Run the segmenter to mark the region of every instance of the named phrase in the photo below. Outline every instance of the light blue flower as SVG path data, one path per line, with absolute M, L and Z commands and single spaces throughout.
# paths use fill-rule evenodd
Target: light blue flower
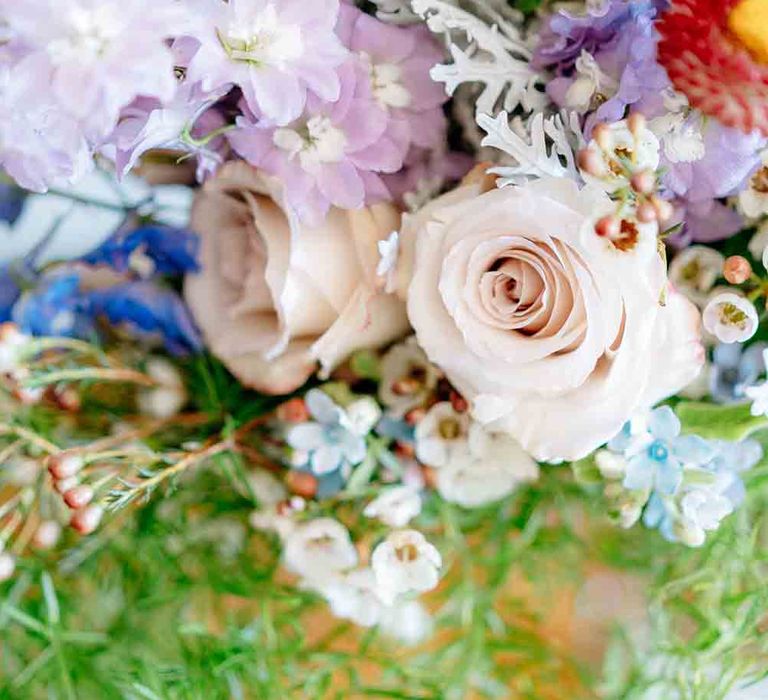
M 712 397 L 716 402 L 726 404 L 734 403 L 745 400 L 745 389 L 755 384 L 757 380 L 765 371 L 763 352 L 767 346 L 763 343 L 756 343 L 745 349 L 739 342 L 730 344 L 720 344 L 714 349 L 710 375 L 710 392 Z
M 650 529 L 658 529 L 662 535 L 667 541 L 676 542 L 677 538 L 674 531 L 675 519 L 675 514 L 671 508 L 672 504 L 671 501 L 663 498 L 658 493 L 653 493 L 650 498 L 645 508 L 643 515 L 643 524 Z
M 295 426 L 288 431 L 286 441 L 293 449 L 308 454 L 307 464 L 315 474 L 322 475 L 330 473 L 349 465 L 353 466 L 362 462 L 367 452 L 365 438 L 354 430 L 344 409 L 339 406 L 324 392 L 318 389 L 312 389 L 305 397 L 307 407 L 314 420 Z
M 673 495 L 682 483 L 684 467 L 703 466 L 711 460 L 715 452 L 706 441 L 697 436 L 680 436 L 681 426 L 679 420 L 671 408 L 665 406 L 654 410 L 649 416 L 645 434 L 636 434 L 628 440 L 625 450 L 625 456 L 628 460 L 626 474 L 623 483 L 624 487 L 630 490 L 655 490 L 664 495 Z

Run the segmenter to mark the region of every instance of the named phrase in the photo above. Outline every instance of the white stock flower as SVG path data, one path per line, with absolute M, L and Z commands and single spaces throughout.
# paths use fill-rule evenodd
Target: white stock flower
M 692 245 L 675 255 L 669 266 L 669 279 L 676 289 L 697 305 L 702 306 L 706 304 L 709 293 L 713 288 L 718 278 L 722 276 L 725 257 L 717 251 L 709 247 L 701 245 Z
M 425 465 L 435 468 L 441 467 L 448 463 L 454 451 L 458 450 L 462 452 L 466 449 L 466 441 L 468 437 L 471 419 L 468 413 L 458 413 L 450 402 L 441 402 L 432 407 L 416 427 L 415 436 L 415 449 L 417 458 Z
M 520 446 L 514 439 L 505 434 L 489 432 L 478 423 L 473 423 L 470 428 L 469 438 L 466 442 L 466 449 L 454 451 L 447 463 L 437 471 L 437 490 L 445 500 L 469 508 L 479 507 L 505 498 L 521 483 L 535 480 L 539 475 L 538 465 Z
M 376 579 L 379 595 L 386 604 L 391 605 L 398 596 L 411 592 L 422 593 L 433 589 L 438 585 L 442 558 L 437 549 L 419 532 L 412 530 L 400 530 L 392 533 L 373 550 L 371 561 L 371 566 Z
M 724 343 L 744 342 L 753 336 L 758 326 L 758 316 L 754 305 L 748 300 L 734 293 L 726 292 L 718 295 L 709 302 L 703 312 L 703 322 L 707 331 Z
M 376 518 L 391 528 L 403 528 L 414 518 L 420 514 L 422 505 L 421 496 L 417 490 L 409 486 L 394 486 L 385 489 L 372 501 L 365 508 L 364 515 L 369 518 Z
M 319 518 L 299 525 L 289 534 L 285 542 L 283 554 L 285 565 L 289 570 L 306 579 L 310 584 L 324 581 L 335 574 L 357 566 L 358 555 L 347 529 L 339 522 L 331 518 Z

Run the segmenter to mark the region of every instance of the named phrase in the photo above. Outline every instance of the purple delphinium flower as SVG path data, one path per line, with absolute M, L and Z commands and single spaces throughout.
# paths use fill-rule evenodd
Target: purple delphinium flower
M 12 43 L 23 55 L 45 57 L 46 61 L 37 64 L 39 71 L 32 82 L 36 89 L 50 94 L 63 113 L 76 120 L 90 143 L 95 146 L 113 130 L 121 108 L 140 95 L 169 99 L 175 90 L 172 54 L 165 40 L 179 29 L 182 16 L 180 5 L 172 0 L 6 0 L 0 0 L 0 14 L 9 27 Z
M 339 97 L 338 68 L 349 56 L 334 32 L 339 12 L 339 0 L 228 0 L 197 0 L 194 20 L 182 43 L 196 42 L 197 48 L 187 68 L 187 80 L 200 81 L 204 90 L 211 91 L 234 85 L 240 87 L 251 112 L 262 115 L 278 124 L 284 125 L 297 118 L 303 111 L 309 93 L 331 102 Z
M 90 265 L 106 265 L 118 272 L 136 272 L 142 277 L 150 277 L 156 274 L 171 275 L 180 275 L 200 270 L 197 260 L 199 245 L 199 238 L 189 231 L 161 225 L 148 225 L 137 228 L 122 228 L 96 249 L 82 258 L 82 261 Z
M 85 173 L 92 165 L 91 154 L 88 145 L 76 120 L 62 111 L 48 89 L 51 66 L 46 56 L 35 53 L 13 64 L 0 65 L 0 165 L 20 186 L 32 191 L 43 192 L 53 185 L 64 185 Z
M 704 156 L 692 162 L 672 162 L 662 152 L 663 185 L 672 196 L 678 211 L 677 218 L 685 224 L 680 233 L 670 238 L 670 242 L 676 246 L 686 245 L 692 241 L 707 243 L 728 238 L 743 228 L 744 220 L 738 212 L 717 200 L 738 193 L 761 163 L 760 150 L 765 145 L 765 139 L 757 133 L 747 134 L 725 126 L 714 120 L 705 120 L 698 115 L 704 143 Z
M 368 203 L 388 199 L 390 195 L 378 173 L 395 173 L 402 168 L 408 145 L 407 139 L 394 140 L 389 131 L 390 119 L 371 94 L 369 77 L 358 61 L 351 59 L 339 71 L 341 90 L 339 100 L 334 103 L 323 102 L 311 94 L 308 98 L 306 110 L 300 118 L 285 126 L 247 116 L 238 119 L 236 130 L 227 135 L 235 151 L 256 167 L 278 178 L 284 184 L 287 203 L 308 223 L 317 223 L 326 215 L 331 206 L 355 210 Z

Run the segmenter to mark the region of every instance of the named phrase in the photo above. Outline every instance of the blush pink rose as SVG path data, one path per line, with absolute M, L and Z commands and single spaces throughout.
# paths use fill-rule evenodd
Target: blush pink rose
M 415 217 L 406 217 L 401 237 L 400 290 L 407 290 L 409 316 L 422 348 L 471 402 L 475 419 L 518 440 L 538 460 L 555 462 L 582 458 L 614 436 L 634 413 L 685 387 L 699 373 L 704 355 L 699 336 L 700 316 L 694 306 L 667 286 L 665 266 L 657 250 L 657 226 L 634 224 L 617 245 L 595 234 L 594 221 L 613 207 L 605 193 L 564 180 L 544 180 L 521 187 L 509 187 L 484 193 L 478 185 L 465 186 L 436 201 Z
M 200 192 L 193 207 L 191 226 L 201 237 L 201 273 L 186 277 L 185 296 L 212 352 L 246 385 L 266 393 L 283 395 L 301 387 L 319 366 L 327 373 L 357 349 L 378 347 L 403 336 L 409 328 L 404 304 L 396 296 L 380 293 L 375 272 L 379 259 L 377 244 L 400 226 L 399 212 L 387 204 L 354 211 L 332 210 L 321 225 L 313 228 L 301 224 L 284 206 L 282 190 L 276 181 L 265 177 L 244 162 L 228 163 Z

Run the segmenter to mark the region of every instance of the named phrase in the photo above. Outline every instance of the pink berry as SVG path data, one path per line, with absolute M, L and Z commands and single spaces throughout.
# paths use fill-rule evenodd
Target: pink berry
M 739 285 L 749 280 L 752 274 L 752 268 L 748 260 L 741 256 L 730 256 L 725 261 L 723 268 L 723 275 L 730 284 Z
M 616 238 L 621 233 L 621 222 L 615 215 L 608 215 L 598 220 L 595 226 L 595 231 L 598 236 L 610 239 Z
M 66 491 L 63 496 L 64 500 L 68 507 L 74 510 L 78 510 L 83 508 L 86 506 L 93 500 L 94 494 L 93 488 L 87 485 L 80 485 Z

